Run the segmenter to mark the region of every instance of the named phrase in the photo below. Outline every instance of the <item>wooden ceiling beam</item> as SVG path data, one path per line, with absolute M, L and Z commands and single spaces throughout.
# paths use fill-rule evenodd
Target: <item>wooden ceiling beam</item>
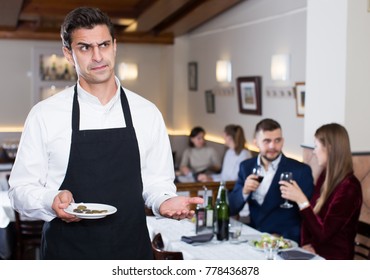
M 47 16 L 55 16 L 59 18 L 64 18 L 69 12 L 78 7 L 83 6 L 80 1 L 61 1 L 39 0 L 26 1 L 26 3 L 23 8 L 21 14 L 23 16 L 30 16 L 34 15 Z M 89 0 L 86 5 L 93 7 L 97 7 L 107 14 L 113 18 L 120 18 L 125 17 L 136 18 L 138 11 L 135 5 L 138 1 L 138 0 L 125 1 L 129 4 L 124 4 L 125 0 L 113 0 L 107 1 Z
M 173 44 L 175 36 L 182 35 L 192 30 L 236 4 L 245 0 L 108 0 L 91 0 L 87 1 L 77 0 L 54 1 L 46 0 L 0 0 L 0 38 L 5 38 L 43 40 L 60 40 L 59 35 L 61 25 L 67 13 L 79 6 L 86 5 L 97 7 L 108 14 L 115 26 L 116 32 L 117 40 L 123 42 L 147 43 L 160 44 Z M 9 13 L 11 20 L 11 22 L 4 23 Z M 132 28 L 134 23 L 138 24 L 136 30 Z M 12 7 L 9 12 L 8 3 Z
M 159 36 L 154 36 L 146 34 L 138 33 L 121 33 L 116 35 L 117 43 L 126 43 L 149 44 L 164 44 L 170 45 L 174 43 L 174 39 L 172 34 L 162 34 Z M 29 30 L 0 30 L 0 39 L 8 39 L 41 40 L 59 41 L 61 40 L 60 36 L 58 32 L 48 32 L 45 28 L 44 32 L 33 32 Z
M 136 31 L 143 31 L 152 29 L 163 21 L 186 4 L 189 0 L 159 0 L 152 5 L 150 9 L 145 10 L 138 18 L 136 24 L 137 24 Z
M 24 0 L 11 0 L 13 1 L 5 0 L 0 0 L 0 26 L 7 27 L 16 27 L 18 22 L 18 17 L 22 7 L 23 1 Z
M 226 1 L 222 0 L 206 0 L 199 6 L 194 9 L 191 14 L 186 15 L 172 25 L 162 31 L 162 32 L 167 33 L 172 33 L 176 36 L 180 36 L 185 34 L 197 27 L 213 18 L 219 14 L 244 0 L 230 0 Z

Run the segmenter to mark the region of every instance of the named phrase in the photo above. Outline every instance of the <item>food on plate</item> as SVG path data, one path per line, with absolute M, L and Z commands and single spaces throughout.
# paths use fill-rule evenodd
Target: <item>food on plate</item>
M 109 211 L 107 210 L 106 210 L 102 209 L 104 210 L 89 209 L 84 205 L 80 205 L 78 206 L 76 207 L 78 208 L 74 208 L 73 211 L 73 212 L 77 213 L 92 214 L 99 214 L 106 213 Z
M 273 236 L 268 234 L 263 234 L 259 240 L 254 240 L 253 243 L 254 246 L 259 249 L 263 249 L 265 244 L 276 245 L 274 244 L 278 245 L 278 248 L 281 249 L 288 249 L 293 247 L 292 241 L 284 239 L 282 236 L 280 237 Z

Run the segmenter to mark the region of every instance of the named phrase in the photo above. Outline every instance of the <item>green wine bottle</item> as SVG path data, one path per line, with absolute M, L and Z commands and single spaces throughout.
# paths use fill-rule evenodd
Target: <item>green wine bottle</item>
M 229 208 L 227 195 L 227 191 L 225 187 L 224 182 L 221 182 L 220 185 L 218 192 L 217 200 L 215 209 L 216 219 L 216 232 L 217 240 L 228 240 L 229 238 Z

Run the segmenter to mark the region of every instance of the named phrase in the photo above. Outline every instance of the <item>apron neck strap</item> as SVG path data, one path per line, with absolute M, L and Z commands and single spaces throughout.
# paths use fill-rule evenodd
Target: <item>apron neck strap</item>
M 72 130 L 75 131 L 79 131 L 80 119 L 80 110 L 78 101 L 77 84 L 74 87 L 74 94 L 72 112 Z M 133 127 L 132 119 L 130 109 L 126 95 L 122 87 L 120 89 L 120 94 L 121 104 L 125 121 L 126 121 L 126 127 Z

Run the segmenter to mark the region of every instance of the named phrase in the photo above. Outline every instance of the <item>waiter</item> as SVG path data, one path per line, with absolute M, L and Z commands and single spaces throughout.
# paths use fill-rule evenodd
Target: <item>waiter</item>
M 10 199 L 15 210 L 28 217 L 46 220 L 43 232 L 41 255 L 42 259 L 152 259 L 150 240 L 146 224 L 144 205 L 151 208 L 155 214 L 177 219 L 188 218 L 195 214 L 188 209 L 190 204 L 202 203 L 202 199 L 176 196 L 172 156 L 168 137 L 163 119 L 155 105 L 129 90 L 122 88 L 114 73 L 116 50 L 116 42 L 113 25 L 108 16 L 98 9 L 85 7 L 75 9 L 67 15 L 61 28 L 64 55 L 75 68 L 78 76 L 77 84 L 39 103 L 32 109 L 27 118 L 10 180 Z M 64 211 L 71 202 L 100 203 L 112 205 L 117 208 L 117 212 L 102 219 L 81 219 Z

